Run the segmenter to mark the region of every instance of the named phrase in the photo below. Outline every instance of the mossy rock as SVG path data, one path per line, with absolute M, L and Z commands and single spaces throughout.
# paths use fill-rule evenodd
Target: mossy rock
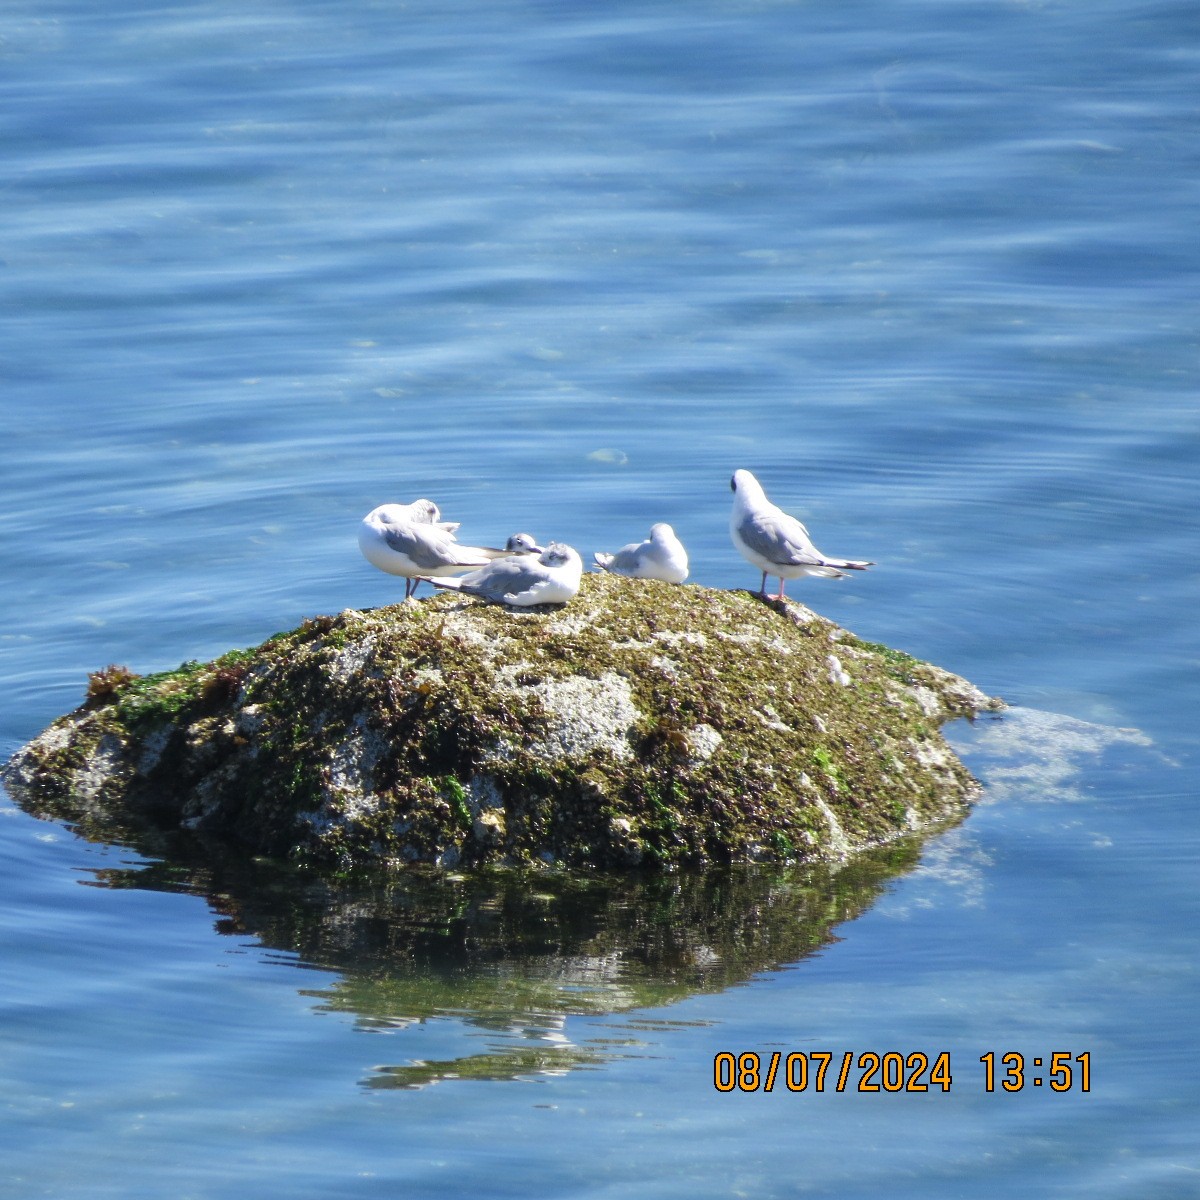
M 590 868 L 834 859 L 964 815 L 977 785 L 939 734 L 940 723 L 1001 706 L 972 685 L 927 663 L 857 638 L 795 602 L 765 601 L 752 593 L 592 575 L 570 605 L 510 611 L 444 592 L 421 602 L 313 619 L 252 649 L 149 677 L 112 667 L 92 676 L 88 700 L 21 749 L 2 770 L 6 787 L 25 808 L 75 823 L 84 835 L 119 842 L 144 826 L 190 829 L 268 854 L 339 868 L 371 863 L 430 863 L 450 866 L 551 863 Z

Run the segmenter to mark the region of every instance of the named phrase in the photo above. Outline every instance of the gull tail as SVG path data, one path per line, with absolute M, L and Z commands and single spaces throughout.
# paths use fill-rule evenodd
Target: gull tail
M 844 570 L 864 570 L 876 564 L 869 561 L 853 560 L 823 559 L 823 565 Z
M 594 552 L 593 557 L 596 564 L 601 570 L 608 571 L 615 555 L 612 554 L 599 552 Z
M 418 577 L 423 581 L 428 582 L 435 587 L 461 591 L 462 587 L 461 580 L 449 577 L 438 578 L 426 577 Z

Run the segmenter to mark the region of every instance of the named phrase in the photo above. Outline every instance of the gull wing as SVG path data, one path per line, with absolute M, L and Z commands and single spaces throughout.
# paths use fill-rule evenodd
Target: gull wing
M 626 544 L 613 555 L 607 566 L 609 570 L 624 571 L 635 570 L 641 567 L 645 551 L 649 549 L 649 542 L 644 542 Z
M 524 593 L 547 578 L 545 568 L 535 561 L 531 562 L 524 555 L 491 561 L 484 569 L 462 577 L 459 581 L 460 590 L 494 602 L 503 603 L 510 597 Z
M 452 534 L 432 524 L 401 523 L 388 523 L 383 530 L 384 540 L 391 549 L 406 556 L 419 569 L 432 570 L 448 566 L 482 566 L 487 560 L 487 556 L 474 547 L 458 545 Z
M 770 511 L 747 514 L 738 527 L 738 534 L 747 547 L 768 561 L 783 566 L 824 565 L 826 561 L 810 540 L 807 529 L 800 521 L 777 509 Z

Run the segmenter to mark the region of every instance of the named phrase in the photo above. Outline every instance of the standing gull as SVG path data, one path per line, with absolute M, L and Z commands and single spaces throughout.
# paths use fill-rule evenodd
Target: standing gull
M 777 599 L 784 599 L 784 580 L 808 576 L 833 578 L 844 577 L 845 570 L 863 570 L 874 564 L 869 562 L 826 557 L 814 546 L 804 525 L 769 501 L 755 476 L 747 470 L 737 470 L 730 481 L 734 495 L 730 526 L 731 538 L 738 552 L 763 573 L 760 595 L 766 598 L 767 575 L 779 576 L 780 588 Z
M 459 579 L 431 580 L 435 587 L 453 589 L 491 602 L 523 607 L 535 605 L 566 603 L 579 591 L 582 573 L 582 561 L 573 547 L 552 541 L 536 559 L 528 553 L 498 559 Z
M 459 545 L 451 529 L 439 521 L 440 513 L 431 501 L 416 501 L 413 505 L 383 504 L 364 516 L 359 529 L 359 546 L 366 559 L 381 571 L 406 578 L 406 600 L 414 594 L 420 579 L 469 571 L 508 554 L 508 550 Z
M 657 579 L 670 583 L 682 583 L 688 576 L 688 558 L 685 549 L 669 524 L 657 523 L 651 527 L 649 538 L 639 543 L 631 543 L 612 554 L 598 552 L 594 554 L 595 563 L 602 569 L 611 573 L 633 577 Z

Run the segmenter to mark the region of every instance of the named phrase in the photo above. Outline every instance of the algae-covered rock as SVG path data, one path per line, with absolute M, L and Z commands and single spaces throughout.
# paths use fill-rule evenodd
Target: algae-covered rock
M 596 867 L 832 859 L 963 814 L 977 786 L 939 734 L 940 723 L 999 705 L 959 677 L 852 635 L 794 602 L 765 601 L 751 593 L 591 575 L 568 606 L 514 611 L 443 593 L 419 603 L 317 618 L 251 649 L 144 678 L 115 667 L 92 676 L 87 702 L 23 747 L 3 769 L 4 783 L 24 807 L 74 822 L 85 836 L 120 841 L 140 826 L 179 827 L 241 843 L 258 852 L 337 866 L 373 862 L 455 865 L 551 863 Z

